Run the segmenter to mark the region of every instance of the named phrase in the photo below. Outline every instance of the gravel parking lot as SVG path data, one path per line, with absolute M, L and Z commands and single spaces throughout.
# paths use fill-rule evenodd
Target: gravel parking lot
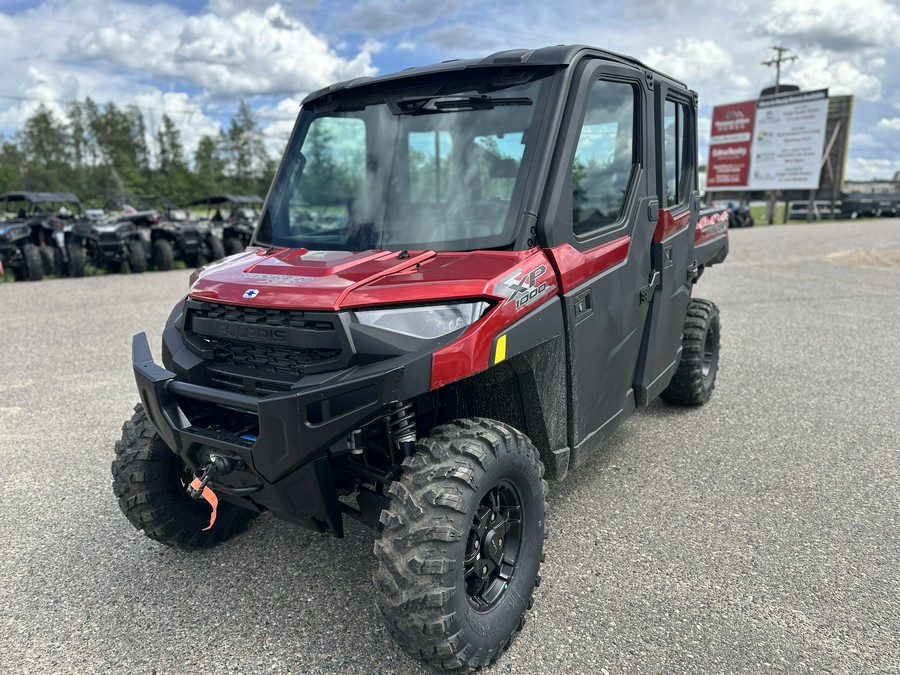
M 534 609 L 514 646 L 490 672 L 503 673 L 896 673 L 900 672 L 900 413 L 900 219 L 793 225 L 732 231 L 730 259 L 704 276 L 694 293 L 720 305 L 723 339 L 718 385 L 710 404 L 700 409 L 677 409 L 658 402 L 634 416 L 590 465 L 551 488 L 547 558 Z M 162 324 L 178 296 L 187 292 L 188 270 L 0 285 L 0 659 L 6 671 L 25 673 L 417 673 L 421 668 L 395 647 L 379 622 L 370 594 L 373 533 L 351 520 L 345 540 L 329 539 L 266 516 L 235 541 L 206 552 L 173 551 L 147 539 L 122 517 L 110 488 L 112 447 L 136 399 L 129 354 L 131 335 L 146 329 L 158 357 Z

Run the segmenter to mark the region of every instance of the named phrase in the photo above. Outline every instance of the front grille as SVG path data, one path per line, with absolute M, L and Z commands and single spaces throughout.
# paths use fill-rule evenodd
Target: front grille
M 336 359 L 341 353 L 341 349 L 308 349 L 261 344 L 212 338 L 211 343 L 215 349 L 215 362 L 244 367 L 268 370 L 284 374 L 301 375 L 312 364 L 316 364 Z
M 278 327 L 288 327 L 326 331 L 334 331 L 334 325 L 331 319 L 321 319 L 317 320 L 307 312 L 292 310 L 235 306 L 195 301 L 189 301 L 189 308 L 193 316 L 230 322 Z
M 189 300 L 186 305 L 185 333 L 192 348 L 197 353 L 211 359 L 216 365 L 217 373 L 229 366 L 234 367 L 235 377 L 229 389 L 249 372 L 259 381 L 271 381 L 273 386 L 284 387 L 285 375 L 291 381 L 295 381 L 314 368 L 317 372 L 344 367 L 351 356 L 344 346 L 343 328 L 336 315 L 289 310 L 236 306 Z M 248 385 L 243 388 L 260 391 L 257 385 Z
M 108 246 L 119 245 L 122 241 L 119 235 L 115 233 L 101 233 L 98 239 L 101 245 Z

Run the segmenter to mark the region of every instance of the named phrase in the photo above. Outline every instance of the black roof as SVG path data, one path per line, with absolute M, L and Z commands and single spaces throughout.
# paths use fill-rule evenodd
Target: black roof
M 263 199 L 258 196 L 253 195 L 220 194 L 206 197 L 192 201 L 187 205 L 212 204 L 234 203 L 239 204 L 263 204 Z
M 0 195 L 0 201 L 26 201 L 32 203 L 61 202 L 69 202 L 81 204 L 77 196 L 73 193 L 55 192 L 40 192 L 20 191 L 18 192 L 12 192 Z
M 685 86 L 682 82 L 649 67 L 632 57 L 594 47 L 583 45 L 559 45 L 535 49 L 517 49 L 498 52 L 480 59 L 453 60 L 431 65 L 410 68 L 397 72 L 374 77 L 363 77 L 336 83 L 312 93 L 303 100 L 304 104 L 334 93 L 359 88 L 374 86 L 410 78 L 484 68 L 509 67 L 566 66 L 584 56 L 594 56 L 607 59 L 621 64 L 657 74 Z

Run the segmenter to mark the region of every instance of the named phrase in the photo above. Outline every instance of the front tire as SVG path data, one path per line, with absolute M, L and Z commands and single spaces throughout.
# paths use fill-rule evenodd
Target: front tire
M 69 243 L 67 247 L 68 264 L 67 269 L 68 276 L 74 278 L 84 276 L 86 267 L 86 254 L 85 247 L 79 243 Z
M 404 474 L 389 487 L 390 506 L 381 513 L 382 532 L 374 550 L 378 562 L 374 575 L 377 605 L 387 629 L 402 648 L 413 657 L 446 669 L 476 669 L 491 664 L 507 649 L 522 626 L 539 578 L 544 532 L 546 482 L 542 480 L 544 468 L 532 443 L 522 433 L 500 422 L 477 418 L 458 420 L 435 429 L 430 436 L 419 441 L 414 455 L 404 461 Z
M 213 262 L 224 258 L 226 254 L 223 243 L 218 237 L 210 236 L 208 240 L 208 255 L 207 262 Z
M 20 275 L 21 280 L 34 281 L 39 281 L 43 279 L 44 273 L 42 257 L 38 246 L 30 243 L 27 243 L 21 246 L 22 260 Z
M 165 239 L 157 239 L 153 244 L 153 258 L 154 268 L 159 271 L 167 271 L 172 269 L 174 264 L 174 250 L 171 242 Z
M 147 536 L 164 544 L 188 549 L 208 547 L 227 540 L 242 531 L 259 514 L 228 502 L 219 501 L 216 522 L 211 529 L 204 531 L 209 522 L 210 508 L 205 501 L 192 499 L 185 490 L 192 477 L 179 456 L 169 449 L 146 417 L 143 407 L 139 404 L 130 420 L 124 423 L 122 439 L 115 444 L 116 459 L 112 462 L 113 490 L 122 511 L 135 528 L 142 529 Z
M 59 271 L 54 247 L 46 245 L 39 246 L 39 251 L 42 262 L 42 267 L 44 276 L 59 276 Z
M 692 299 L 689 305 L 683 331 L 682 353 L 678 368 L 670 383 L 661 395 L 664 400 L 673 404 L 685 406 L 696 406 L 705 404 L 709 399 L 715 386 L 719 356 L 720 327 L 719 312 L 715 304 L 709 301 L 700 299 Z
M 245 249 L 243 242 L 237 237 L 229 237 L 224 239 L 224 251 L 227 256 L 233 255 L 238 253 L 242 253 Z
M 128 240 L 128 260 L 131 273 L 140 274 L 146 272 L 147 268 L 147 261 L 145 248 L 143 242 L 136 239 Z

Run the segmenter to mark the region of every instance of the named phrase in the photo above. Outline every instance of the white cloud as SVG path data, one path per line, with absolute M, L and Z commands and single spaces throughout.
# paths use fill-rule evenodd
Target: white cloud
M 878 122 L 877 127 L 879 129 L 883 129 L 891 131 L 900 131 L 900 117 L 895 118 L 890 118 L 892 119 L 883 118 Z
M 156 89 L 147 89 L 134 96 L 134 103 L 141 109 L 145 121 L 148 147 L 155 153 L 157 148 L 156 135 L 162 124 L 162 115 L 169 115 L 180 133 L 180 138 L 187 160 L 191 161 L 200 138 L 205 135 L 216 137 L 221 129 L 221 123 L 204 113 L 199 102 L 190 98 L 185 92 L 162 92 Z
M 732 54 L 717 41 L 709 39 L 688 38 L 683 40 L 678 38 L 672 48 L 655 47 L 646 51 L 640 60 L 648 65 L 685 82 L 693 89 L 705 88 L 715 91 L 714 100 L 726 100 L 727 95 L 739 92 L 746 97 L 754 89 L 752 81 L 736 67 Z
M 263 121 L 262 129 L 265 140 L 266 150 L 270 158 L 278 159 L 282 156 L 298 115 L 302 99 L 289 97 L 281 100 L 277 104 L 260 107 L 256 112 L 259 119 Z
M 248 9 L 229 15 L 204 14 L 194 17 L 183 17 L 179 23 L 183 27 L 174 38 L 170 30 L 158 30 L 155 24 L 141 21 L 123 26 L 99 28 L 69 40 L 70 58 L 93 60 L 140 72 L 157 79 L 175 79 L 200 87 L 216 96 L 292 95 L 312 91 L 337 81 L 375 73 L 370 57 L 381 47 L 370 41 L 352 60 L 341 57 L 321 38 L 304 25 L 288 16 L 280 4 L 272 4 L 262 14 Z M 128 11 L 141 14 L 144 10 L 136 5 L 127 5 Z
M 871 159 L 867 158 L 851 157 L 848 161 L 846 171 L 846 179 L 854 181 L 889 180 L 900 170 L 900 159 L 889 159 L 885 158 Z
M 878 75 L 885 68 L 885 59 L 878 57 L 865 59 L 859 56 L 851 60 L 840 56 L 830 55 L 820 51 L 808 54 L 791 66 L 789 74 L 781 80 L 799 85 L 803 91 L 828 87 L 830 95 L 842 95 L 851 94 L 869 101 L 878 101 L 882 94 L 882 82 Z M 857 60 L 863 60 L 864 64 L 853 63 Z
M 794 40 L 838 50 L 850 50 L 863 46 L 900 46 L 900 16 L 896 4 L 880 0 L 855 0 L 851 3 L 844 0 L 776 0 L 768 10 L 756 15 L 763 17 L 760 25 L 767 35 L 790 37 Z

